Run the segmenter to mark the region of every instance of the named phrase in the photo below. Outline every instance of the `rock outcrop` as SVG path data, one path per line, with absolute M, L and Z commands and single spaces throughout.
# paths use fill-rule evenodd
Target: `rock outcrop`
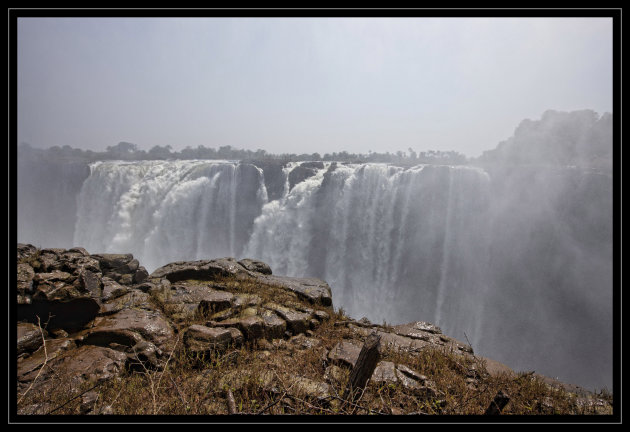
M 57 385 L 54 378 L 64 374 L 72 375 L 71 385 L 77 388 L 87 381 L 100 381 L 110 379 L 125 370 L 160 369 L 178 344 L 192 354 L 201 358 L 249 343 L 287 339 L 310 331 L 329 318 L 332 300 L 330 287 L 322 280 L 274 276 L 268 264 L 252 259 L 237 260 L 230 258 L 170 263 L 149 274 L 131 254 L 89 254 L 84 248 L 60 249 L 38 249 L 31 245 L 18 244 L 17 292 L 18 298 L 18 392 L 24 392 L 28 387 L 43 388 Z M 279 302 L 265 290 L 271 289 L 283 293 L 290 302 Z M 242 292 L 237 288 L 244 283 L 261 292 Z M 235 281 L 231 288 L 226 285 L 226 281 Z
M 477 362 L 461 361 L 471 366 L 463 372 L 470 388 L 474 390 L 485 376 L 517 375 L 507 366 L 475 355 L 470 346 L 445 335 L 432 324 L 420 321 L 395 326 L 377 325 L 364 318 L 356 320 L 338 315 L 333 311 L 331 289 L 325 281 L 311 278 L 293 278 L 274 275 L 267 264 L 253 259 L 236 260 L 231 258 L 170 263 L 149 274 L 131 254 L 90 254 L 82 248 L 62 249 L 38 249 L 31 245 L 18 244 L 17 288 L 17 391 L 21 398 L 29 392 L 45 394 L 56 387 L 63 387 L 81 397 L 79 413 L 94 413 L 94 393 L 79 393 L 81 389 L 111 380 L 126 372 L 163 371 L 173 353 L 179 350 L 197 361 L 200 367 L 218 356 L 222 362 L 235 362 L 241 349 L 250 350 L 263 358 L 278 356 L 269 363 L 289 363 L 297 353 L 312 353 L 321 368 L 320 376 L 295 375 L 282 369 L 273 371 L 228 370 L 218 380 L 222 388 L 250 385 L 254 380 L 267 391 L 279 397 L 314 401 L 332 411 L 339 400 L 335 387 L 343 384 L 356 364 L 364 340 L 371 334 L 379 335 L 381 349 L 389 352 L 420 353 L 427 349 L 442 349 L 464 359 L 483 360 L 484 367 L 476 367 Z M 445 403 L 444 394 L 434 382 L 408 365 L 381 358 L 369 379 L 378 386 L 398 386 L 418 400 L 428 400 L 437 408 Z M 20 414 L 41 414 L 57 408 L 47 400 L 20 407 Z M 320 331 L 342 334 L 333 344 L 323 342 Z M 554 411 L 549 401 L 542 400 L 539 411 Z M 97 413 L 112 413 L 112 407 L 104 406 Z M 605 404 L 598 408 L 604 413 L 609 407 Z M 589 406 L 591 398 L 579 402 Z

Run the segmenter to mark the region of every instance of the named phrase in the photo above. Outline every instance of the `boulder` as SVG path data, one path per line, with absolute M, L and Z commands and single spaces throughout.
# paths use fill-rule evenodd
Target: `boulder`
M 68 355 L 61 356 L 51 364 L 51 369 L 55 371 L 57 375 L 69 379 L 71 386 L 78 389 L 79 386 L 87 382 L 95 383 L 111 379 L 119 375 L 124 369 L 127 357 L 124 353 L 108 348 L 97 346 L 86 345 L 79 348 L 68 353 Z
M 103 302 L 100 307 L 98 314 L 100 316 L 110 315 L 121 311 L 130 308 L 142 309 L 150 311 L 156 310 L 152 303 L 150 295 L 136 289 L 128 289 L 126 290 L 117 290 L 118 295 Z
M 361 351 L 362 345 L 356 342 L 348 340 L 344 340 L 336 345 L 328 354 L 327 358 L 331 363 L 352 368 L 355 365 Z
M 103 285 L 101 299 L 105 302 L 127 294 L 129 292 L 129 288 L 121 285 L 117 282 L 107 277 L 103 277 L 101 281 Z
M 168 264 L 155 270 L 150 276 L 151 279 L 167 278 L 171 283 L 187 280 L 192 280 L 211 281 L 218 277 L 233 276 L 247 276 L 247 271 L 233 258 L 219 258 L 221 259 L 192 261 L 180 261 Z
M 270 340 L 282 338 L 287 329 L 287 323 L 272 311 L 268 310 L 264 310 L 260 313 L 264 323 L 264 329 L 265 337 Z
M 17 269 L 17 282 L 18 294 L 22 295 L 31 294 L 33 291 L 33 278 L 35 277 L 35 273 L 32 267 L 28 264 L 20 263 Z
M 282 318 L 286 322 L 288 330 L 289 330 L 295 335 L 306 332 L 310 327 L 310 323 L 311 315 L 306 313 L 300 312 L 278 304 L 272 303 L 268 303 L 264 305 L 265 308 L 274 312 Z
M 101 297 L 103 284 L 102 283 L 100 273 L 98 274 L 91 271 L 85 269 L 81 269 L 78 275 L 77 279 L 79 287 L 84 291 L 89 292 L 92 297 L 99 298 Z
M 417 396 L 421 396 L 426 398 L 431 397 L 435 397 L 439 394 L 435 389 L 435 384 L 424 376 L 416 372 L 404 365 L 396 365 L 388 360 L 379 362 L 372 375 L 370 381 L 376 384 L 398 384 L 409 391 L 413 392 Z
M 270 275 L 273 273 L 269 265 L 261 261 L 252 259 L 243 259 L 237 262 L 247 270 L 252 272 Z
M 139 266 L 137 270 L 135 272 L 133 278 L 133 283 L 138 284 L 140 284 L 144 282 L 148 279 L 149 275 L 149 274 L 145 267 L 141 266 Z
M 38 251 L 36 247 L 30 244 L 26 244 L 18 243 L 17 246 L 17 255 L 18 261 L 21 260 L 26 260 L 36 255 Z
M 256 274 L 255 278 L 261 283 L 285 289 L 295 293 L 301 298 L 315 304 L 319 304 L 325 306 L 332 306 L 332 294 L 329 285 L 323 280 L 315 278 L 298 278 L 279 276 Z
M 18 356 L 25 353 L 30 353 L 35 351 L 41 347 L 43 343 L 42 336 L 42 331 L 45 337 L 47 336 L 47 332 L 42 329 L 41 332 L 39 327 L 31 323 L 18 323 L 17 330 L 17 352 Z
M 19 383 L 31 383 L 35 378 L 46 361 L 49 364 L 63 353 L 76 347 L 75 342 L 71 339 L 54 339 L 46 340 L 46 344 L 45 349 L 43 345 L 30 355 L 19 359 L 17 363 L 17 378 Z M 52 368 L 45 368 L 40 375 L 44 378 L 51 373 Z
M 205 285 L 177 284 L 173 284 L 169 289 L 154 293 L 165 305 L 165 310 L 175 318 L 190 318 L 196 314 L 201 315 L 208 315 L 225 310 L 231 307 L 234 295 L 228 292 L 215 290 Z
M 208 327 L 200 325 L 193 325 L 184 331 L 183 341 L 185 346 L 191 353 L 204 354 L 209 354 L 216 351 L 225 351 L 233 342 L 233 332 L 224 328 Z
M 87 330 L 83 344 L 88 343 L 101 346 L 107 346 L 111 343 L 116 343 L 127 346 L 133 346 L 142 339 L 152 343 L 165 352 L 170 350 L 174 337 L 174 332 L 169 323 L 160 311 L 131 308 L 127 308 L 111 315 L 102 316 L 95 319 L 91 328 Z
M 259 316 L 249 316 L 239 320 L 238 323 L 239 327 L 244 335 L 246 340 L 251 341 L 263 338 L 264 336 L 264 320 Z
M 117 270 L 122 268 L 134 259 L 132 254 L 93 254 L 92 257 L 96 259 L 99 263 L 103 273 Z M 123 271 L 118 273 L 127 273 Z

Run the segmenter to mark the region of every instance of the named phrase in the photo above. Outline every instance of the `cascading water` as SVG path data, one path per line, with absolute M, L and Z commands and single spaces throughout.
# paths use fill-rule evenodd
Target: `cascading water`
M 231 162 L 183 161 L 170 162 L 146 161 L 133 163 L 115 162 L 96 163 L 91 166 L 91 174 L 84 184 L 78 197 L 78 215 L 73 242 L 94 251 L 111 252 L 127 251 L 134 254 L 149 270 L 169 262 L 221 256 L 237 256 L 254 220 L 267 198 L 261 170 L 255 166 Z
M 471 327 L 482 315 L 473 304 L 460 301 L 480 293 L 483 288 L 482 278 L 485 264 L 478 254 L 488 248 L 487 221 L 482 203 L 487 203 L 488 177 L 484 172 L 473 168 L 419 166 L 410 169 L 374 164 L 326 166 L 310 178 L 297 185 L 281 199 L 267 204 L 254 224 L 254 230 L 244 251 L 245 255 L 259 257 L 278 272 L 293 276 L 303 275 L 321 277 L 334 286 L 333 301 L 354 316 L 365 316 L 376 322 L 397 323 L 419 319 L 435 322 L 460 332 Z M 449 316 L 441 323 L 445 310 Z
M 484 170 L 472 167 L 426 166 L 403 168 L 381 164 L 295 163 L 279 165 L 272 162 L 244 163 L 225 161 L 121 161 L 93 163 L 88 170 L 58 170 L 67 195 L 55 193 L 53 201 L 39 192 L 36 202 L 20 203 L 18 239 L 46 247 L 82 246 L 92 253 L 132 253 L 150 271 L 168 262 L 229 256 L 255 258 L 267 262 L 276 274 L 322 278 L 332 286 L 334 306 L 343 308 L 353 317 L 394 324 L 419 320 L 437 323 L 447 335 L 470 340 L 476 352 L 504 362 L 517 370 L 533 370 L 592 388 L 610 386 L 612 362 L 612 181 L 606 174 L 566 168 L 507 168 Z M 54 185 L 55 167 L 31 171 L 19 180 L 20 196 L 29 197 L 40 183 Z M 37 173 L 47 173 L 43 180 L 37 180 Z M 50 219 L 50 208 L 60 215 Z M 74 239 L 64 234 L 74 229 Z

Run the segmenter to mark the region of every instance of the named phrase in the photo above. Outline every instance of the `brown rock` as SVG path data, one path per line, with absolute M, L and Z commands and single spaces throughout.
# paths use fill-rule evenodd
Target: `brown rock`
M 238 321 L 239 327 L 242 331 L 244 335 L 246 340 L 251 341 L 259 339 L 264 337 L 264 320 L 259 316 L 249 316 Z
M 185 331 L 183 340 L 185 345 L 191 352 L 204 354 L 216 351 L 224 351 L 232 343 L 232 333 L 230 330 L 222 328 L 214 328 L 198 325 L 192 325 Z
M 273 311 L 268 310 L 264 310 L 260 313 L 264 322 L 264 327 L 265 337 L 270 340 L 280 338 L 282 338 L 286 330 L 287 326 L 286 322 L 282 319 L 277 316 Z
M 169 349 L 174 337 L 174 333 L 169 323 L 161 312 L 145 310 L 141 309 L 129 308 L 108 316 L 98 317 L 94 320 L 93 326 L 89 331 L 87 338 L 104 338 L 110 335 L 120 336 L 126 343 L 131 343 L 129 338 L 133 338 L 132 334 L 137 333 L 141 338 L 154 344 L 161 349 L 165 351 Z M 102 342 L 98 345 L 103 345 L 106 343 Z
M 334 364 L 350 367 L 354 367 L 359 356 L 361 349 L 361 345 L 355 342 L 351 341 L 342 341 L 335 346 L 328 354 L 328 360 Z
M 273 303 L 266 303 L 264 307 L 278 314 L 286 323 L 289 330 L 295 335 L 306 332 L 310 327 L 310 319 L 311 315 L 301 312 L 299 312 L 281 305 Z
M 44 338 L 48 333 L 44 330 L 40 331 L 39 327 L 31 323 L 18 323 L 17 330 L 17 354 L 29 353 L 35 351 L 42 346 L 43 342 L 42 337 L 42 331 L 44 334 Z
M 270 267 L 265 263 L 261 261 L 252 259 L 243 259 L 237 262 L 249 271 L 264 274 L 271 275 L 272 271 Z

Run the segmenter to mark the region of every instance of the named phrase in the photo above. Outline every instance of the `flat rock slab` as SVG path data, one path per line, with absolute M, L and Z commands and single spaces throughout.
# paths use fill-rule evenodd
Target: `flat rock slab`
M 48 333 L 44 330 L 40 331 L 39 327 L 31 323 L 18 323 L 17 328 L 17 353 L 18 355 L 35 351 L 42 346 L 43 342 L 42 337 L 42 331 L 45 338 Z
M 166 310 L 171 314 L 180 318 L 189 318 L 198 313 L 207 315 L 226 310 L 232 307 L 234 295 L 228 292 L 216 290 L 204 285 L 192 285 L 174 284 L 168 289 L 156 293 L 166 306 Z
M 243 336 L 238 329 L 233 329 L 210 327 L 199 325 L 192 325 L 184 332 L 184 343 L 188 350 L 194 353 L 210 353 L 216 351 L 224 351 L 230 346 L 236 346 L 242 343 Z
M 123 371 L 127 358 L 126 354 L 109 348 L 96 346 L 87 345 L 78 348 L 61 357 L 53 362 L 52 368 L 61 376 L 66 376 L 71 377 L 71 384 L 76 387 L 85 382 L 98 382 L 116 377 Z
M 220 276 L 235 276 L 239 275 L 248 276 L 248 271 L 233 258 L 222 258 L 213 260 L 181 261 L 171 263 L 157 269 L 149 276 L 150 279 L 157 278 L 166 278 L 172 283 L 185 280 L 198 280 L 211 281 Z
M 243 259 L 237 262 L 247 270 L 252 272 L 270 275 L 273 273 L 269 265 L 261 261 L 252 259 Z
M 274 303 L 267 303 L 263 307 L 274 312 L 282 318 L 286 323 L 289 330 L 295 335 L 306 332 L 309 329 L 310 325 L 311 314 L 302 312 Z
M 342 341 L 335 346 L 328 354 L 328 360 L 335 364 L 351 367 L 354 367 L 361 351 L 362 346 L 360 343 L 352 341 Z
M 174 338 L 174 334 L 173 330 L 166 319 L 160 311 L 151 311 L 140 309 L 124 309 L 112 315 L 101 317 L 97 317 L 94 321 L 93 327 L 89 330 L 88 337 L 96 338 L 100 335 L 115 334 L 122 334 L 126 335 L 130 332 L 138 333 L 143 339 L 152 343 L 164 350 Z
M 330 286 L 323 280 L 315 278 L 295 278 L 282 276 L 266 275 L 259 274 L 254 275 L 255 279 L 265 284 L 282 288 L 295 293 L 302 298 L 314 304 L 320 304 L 324 306 L 332 306 L 332 295 Z
M 120 295 L 110 299 L 102 304 L 99 310 L 99 315 L 101 316 L 114 314 L 123 310 L 132 308 L 149 310 L 150 311 L 155 309 L 150 300 L 150 295 L 136 289 L 129 289 L 124 291 L 120 289 L 119 293 Z
M 370 380 L 377 384 L 400 384 L 406 389 L 412 391 L 417 395 L 428 397 L 434 397 L 437 393 L 434 388 L 434 384 L 424 376 L 411 369 L 404 365 L 396 365 L 392 362 L 386 361 L 381 361 L 378 364 Z
M 18 374 L 18 381 L 25 382 L 29 382 L 33 380 L 48 357 L 48 362 L 50 362 L 64 352 L 76 347 L 75 343 L 72 339 L 64 338 L 62 339 L 54 339 L 46 340 L 46 347 L 42 346 L 37 350 L 27 357 L 19 359 L 17 364 Z M 47 373 L 50 371 L 42 371 Z

